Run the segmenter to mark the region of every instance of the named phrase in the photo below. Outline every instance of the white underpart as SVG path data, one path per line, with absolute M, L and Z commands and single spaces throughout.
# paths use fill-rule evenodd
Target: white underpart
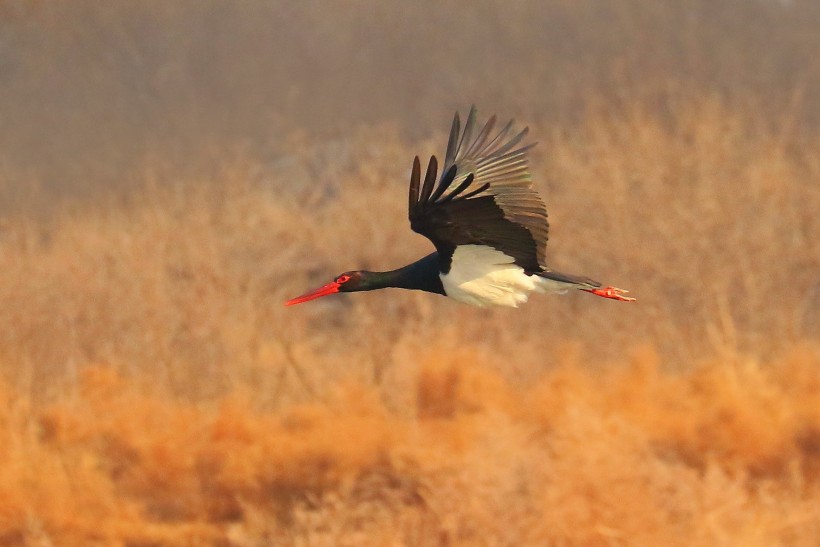
M 564 292 L 575 285 L 546 279 L 533 275 L 527 275 L 521 267 L 515 264 L 513 258 L 491 247 L 480 245 L 465 245 L 457 247 L 453 255 L 450 270 L 447 274 L 439 274 L 447 296 L 459 301 L 480 307 L 495 306 L 516 307 L 528 300 L 529 292 L 534 290 L 538 292 Z

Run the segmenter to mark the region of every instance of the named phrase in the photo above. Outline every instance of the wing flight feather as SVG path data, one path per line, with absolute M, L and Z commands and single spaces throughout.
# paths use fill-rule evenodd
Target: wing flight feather
M 490 138 L 497 119 L 492 116 L 474 136 L 478 112 L 472 107 L 462 132 L 458 112 L 454 117 L 447 146 L 442 176 L 436 184 L 438 162 L 435 156 L 431 157 L 422 185 L 418 157 L 414 162 L 411 178 L 409 215 L 412 229 L 430 239 L 442 255 L 451 255 L 456 246 L 468 244 L 488 245 L 510 256 L 527 271 L 541 271 L 545 269 L 545 250 L 548 236 L 547 209 L 532 185 L 526 153 L 534 144 L 519 146 L 528 134 L 528 127 L 508 138 L 514 122 L 507 123 L 494 137 Z

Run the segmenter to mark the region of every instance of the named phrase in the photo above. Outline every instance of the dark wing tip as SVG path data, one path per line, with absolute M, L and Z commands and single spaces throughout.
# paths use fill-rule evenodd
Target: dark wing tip
M 448 141 L 447 150 L 445 156 L 445 165 L 448 165 L 454 162 L 458 144 L 458 139 L 460 132 L 460 119 L 458 111 L 456 111 L 454 116 Z
M 452 192 L 445 197 L 439 201 L 439 204 L 443 204 L 453 200 L 457 197 L 466 189 L 471 185 L 474 179 L 474 173 L 470 173 Z M 455 173 L 454 167 L 450 169 L 453 171 L 453 176 Z M 485 185 L 488 187 L 490 185 Z M 452 181 L 452 178 L 449 180 Z
M 418 203 L 420 179 L 420 160 L 418 156 L 415 155 L 411 176 L 409 191 L 409 200 L 408 211 L 411 213 Z
M 465 146 L 470 146 L 472 134 L 475 126 L 477 115 L 477 110 L 474 104 L 470 110 L 468 116 L 459 144 L 456 150 L 454 159 L 459 156 L 459 153 L 465 150 Z
M 433 191 L 438 168 L 438 162 L 436 156 L 431 156 L 428 165 L 421 191 L 419 202 L 421 204 L 427 203 Z
M 436 202 L 440 197 L 449 187 L 455 178 L 457 171 L 457 165 L 452 165 L 444 171 L 435 191 L 430 197 L 430 201 Z

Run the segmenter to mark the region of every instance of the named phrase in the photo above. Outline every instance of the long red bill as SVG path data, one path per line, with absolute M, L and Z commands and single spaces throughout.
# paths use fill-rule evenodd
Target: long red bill
M 327 284 L 319 288 L 297 297 L 289 300 L 283 305 L 290 306 L 312 300 L 324 296 L 339 292 L 339 284 L 334 281 Z

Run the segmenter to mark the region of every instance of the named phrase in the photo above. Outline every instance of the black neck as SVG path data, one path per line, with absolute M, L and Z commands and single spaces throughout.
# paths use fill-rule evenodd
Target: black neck
M 370 279 L 368 285 L 372 284 L 372 289 L 389 287 L 423 291 L 445 295 L 439 274 L 440 270 L 438 253 L 433 253 L 417 261 L 399 269 L 386 272 L 371 272 L 367 275 Z

